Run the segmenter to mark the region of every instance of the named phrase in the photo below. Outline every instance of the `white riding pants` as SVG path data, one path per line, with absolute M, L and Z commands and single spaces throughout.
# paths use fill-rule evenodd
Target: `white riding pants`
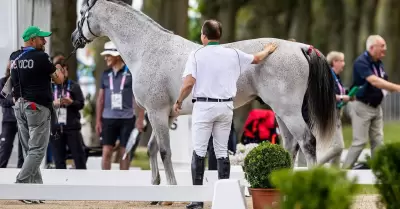
M 194 150 L 198 156 L 202 157 L 206 156 L 208 144 L 211 134 L 213 135 L 213 141 L 214 151 L 217 159 L 224 157 L 228 157 L 228 144 L 233 114 L 233 102 L 198 102 L 200 101 L 194 103 L 192 115 L 192 137 Z

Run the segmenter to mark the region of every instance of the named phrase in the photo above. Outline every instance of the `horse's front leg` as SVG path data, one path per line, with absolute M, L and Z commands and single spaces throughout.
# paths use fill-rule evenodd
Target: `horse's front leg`
M 159 150 L 158 144 L 157 143 L 156 136 L 154 132 L 152 132 L 148 144 L 148 154 L 150 161 L 150 166 L 152 174 L 152 176 L 151 181 L 152 185 L 159 185 L 161 180 L 160 181 L 160 177 L 157 159 L 157 154 Z
M 157 140 L 152 143 L 150 141 L 149 144 L 150 144 L 149 149 L 151 161 L 155 165 L 157 162 L 157 152 L 159 147 L 161 159 L 162 159 L 166 175 L 167 183 L 169 185 L 175 185 L 177 184 L 172 164 L 171 156 L 171 152 L 169 132 L 169 111 L 162 111 L 158 110 L 153 112 L 148 112 L 149 119 L 152 125 L 153 130 L 152 135 L 154 134 Z M 152 180 L 158 180 L 159 185 L 159 174 L 157 164 L 152 167 Z M 164 205 L 171 205 L 173 202 L 163 202 Z M 154 143 L 157 148 L 158 149 L 152 148 Z

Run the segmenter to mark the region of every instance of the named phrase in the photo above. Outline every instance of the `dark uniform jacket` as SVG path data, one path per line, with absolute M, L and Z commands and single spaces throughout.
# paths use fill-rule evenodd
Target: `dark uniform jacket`
M 54 94 L 57 93 L 57 100 L 58 99 L 59 99 L 62 93 L 62 87 L 64 90 L 64 96 L 66 96 L 68 91 L 70 94 L 70 98 L 74 101 L 68 106 L 62 106 L 60 107 L 65 107 L 67 110 L 67 124 L 63 126 L 63 130 L 80 130 L 81 128 L 81 124 L 80 122 L 81 116 L 79 111 L 84 108 L 84 99 L 82 91 L 79 84 L 74 81 L 70 80 L 67 80 L 61 85 L 52 84 L 53 94 L 53 100 L 54 98 Z M 56 123 L 52 125 L 52 130 L 58 129 L 60 128 L 60 124 Z M 58 114 L 58 110 L 56 107 L 56 114 Z M 55 90 L 55 86 L 57 86 L 57 92 Z

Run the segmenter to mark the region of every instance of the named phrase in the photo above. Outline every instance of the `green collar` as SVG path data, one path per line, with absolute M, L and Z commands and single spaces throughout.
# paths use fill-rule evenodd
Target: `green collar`
M 219 42 L 210 42 L 206 45 L 219 45 Z

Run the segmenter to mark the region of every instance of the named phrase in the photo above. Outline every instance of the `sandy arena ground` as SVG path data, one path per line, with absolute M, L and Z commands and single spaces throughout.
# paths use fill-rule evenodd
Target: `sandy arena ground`
M 25 208 L 34 209 L 184 209 L 187 203 L 181 202 L 177 202 L 170 206 L 153 206 L 148 203 L 150 202 L 139 202 L 107 201 L 47 201 L 43 204 L 25 204 L 18 201 L 13 201 L 0 201 L 0 209 L 27 209 Z M 377 209 L 376 204 L 378 197 L 377 195 L 362 195 L 356 197 L 352 209 Z M 247 197 L 248 209 L 252 209 L 251 197 Z M 211 209 L 211 203 L 209 202 L 205 204 L 205 209 Z

